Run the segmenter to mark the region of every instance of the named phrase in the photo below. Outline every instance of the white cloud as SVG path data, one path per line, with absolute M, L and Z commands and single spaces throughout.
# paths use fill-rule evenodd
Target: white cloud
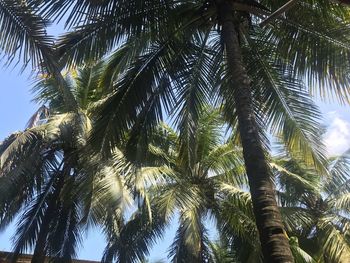
M 324 137 L 324 142 L 327 148 L 327 153 L 328 151 L 329 156 L 334 156 L 342 154 L 342 153 L 350 148 L 350 122 L 347 121 L 343 119 L 338 116 L 334 112 L 330 112 L 328 115 L 330 120 L 330 124 Z

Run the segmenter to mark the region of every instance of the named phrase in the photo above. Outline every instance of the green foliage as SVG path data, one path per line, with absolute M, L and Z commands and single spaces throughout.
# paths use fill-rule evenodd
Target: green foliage
M 42 0 L 12 1 L 0 0 L 0 49 L 12 60 L 18 57 L 26 64 L 30 61 L 44 74 L 36 86 L 36 100 L 48 104 L 34 115 L 25 131 L 13 134 L 0 144 L 0 228 L 6 227 L 17 215 L 21 215 L 15 239 L 15 254 L 33 247 L 41 235 L 46 240 L 45 251 L 48 255 L 69 259 L 75 255 L 83 225 L 103 226 L 108 241 L 103 261 L 138 262 L 146 257 L 150 247 L 163 233 L 175 214 L 179 214 L 179 225 L 176 237 L 169 251 L 173 262 L 219 261 L 226 257 L 245 262 L 259 262 L 261 258 L 248 184 L 242 159 L 242 151 L 232 138 L 238 138 L 236 108 L 229 71 L 220 32 L 216 1 L 194 1 L 114 0 L 92 1 Z M 320 113 L 310 97 L 315 94 L 324 99 L 334 98 L 343 103 L 349 103 L 349 81 L 350 55 L 348 45 L 350 16 L 346 8 L 331 1 L 298 0 L 294 7 L 263 28 L 259 26 L 260 21 L 286 1 L 232 2 L 238 21 L 237 26 L 244 64 L 251 82 L 253 104 L 262 139 L 268 151 L 267 130 L 283 143 L 288 155 L 271 160 L 280 208 L 295 259 L 299 262 L 345 262 L 349 261 L 348 226 L 349 193 L 348 184 L 348 156 L 344 155 L 328 165 L 320 138 L 322 131 Z M 66 19 L 66 27 L 73 30 L 60 37 L 56 44 L 46 33 L 45 28 L 49 22 Z M 208 217 L 215 218 L 224 241 L 221 248 L 210 243 L 205 223 Z M 163 123 L 164 116 L 171 118 L 175 131 Z M 225 129 L 232 131 L 228 141 L 221 131 Z M 136 212 L 128 219 L 126 213 L 131 206 Z M 65 66 L 73 70 L 63 75 L 61 69 Z M 77 65 L 82 65 L 78 70 L 72 69 Z

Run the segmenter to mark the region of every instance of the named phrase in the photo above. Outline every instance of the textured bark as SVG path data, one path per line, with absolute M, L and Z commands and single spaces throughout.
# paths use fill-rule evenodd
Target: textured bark
M 285 233 L 280 214 L 275 197 L 275 192 L 273 183 L 271 180 L 271 173 L 270 168 L 267 162 L 260 138 L 251 96 L 250 81 L 243 63 L 240 46 L 238 33 L 236 29 L 235 15 L 231 5 L 232 1 L 226 0 L 217 0 L 219 18 L 222 28 L 222 39 L 226 50 L 228 69 L 232 78 L 232 90 L 236 106 L 241 140 L 243 148 L 244 159 L 249 182 L 255 217 L 265 263 L 279 263 L 294 262 L 290 248 L 288 239 Z

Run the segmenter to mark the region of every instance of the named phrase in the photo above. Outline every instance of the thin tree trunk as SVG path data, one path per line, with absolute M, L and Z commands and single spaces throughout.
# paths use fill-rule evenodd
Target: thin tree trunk
M 276 202 L 274 186 L 271 180 L 271 173 L 270 168 L 267 162 L 260 138 L 251 96 L 250 81 L 243 63 L 238 34 L 236 28 L 234 12 L 229 0 L 217 0 L 219 17 L 220 22 L 222 26 L 222 37 L 226 52 L 227 57 L 228 69 L 232 78 L 232 90 L 236 108 L 245 164 L 249 182 L 255 217 L 265 263 L 279 263 L 294 262 L 290 248 L 288 239 L 285 234 L 279 209 Z

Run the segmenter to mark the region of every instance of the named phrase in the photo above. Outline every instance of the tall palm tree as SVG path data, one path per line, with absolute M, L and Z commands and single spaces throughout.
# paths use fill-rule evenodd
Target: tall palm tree
M 222 255 L 233 255 L 238 262 L 263 262 L 262 252 L 259 240 L 257 239 L 258 231 L 254 221 L 254 216 L 251 196 L 247 194 L 243 195 L 237 189 L 229 187 L 225 195 L 221 197 L 220 205 L 217 213 L 219 234 L 222 240 L 221 240 L 217 249 L 222 252 L 227 252 Z M 285 235 L 288 239 L 289 243 L 295 262 L 315 262 L 313 257 L 304 250 L 306 249 L 298 243 L 297 233 L 297 229 L 308 229 L 311 219 L 302 211 L 286 208 L 282 202 L 278 205 L 282 215 L 282 221 L 286 229 Z M 301 176 L 291 173 L 287 173 L 285 168 L 282 168 L 273 162 L 274 171 L 276 174 L 276 183 L 279 187 L 286 179 L 290 188 L 295 189 L 308 189 L 305 192 L 315 189 L 312 183 Z M 301 196 L 292 193 L 290 199 L 297 203 Z M 285 191 L 278 191 L 279 196 L 285 194 Z M 283 180 L 280 175 L 283 171 Z M 313 179 L 319 178 L 317 175 Z M 275 171 L 278 166 L 278 172 Z
M 1 185 L 3 192 L 1 199 L 1 226 L 3 227 L 12 220 L 24 206 L 24 204 L 30 204 L 23 212 L 17 235 L 14 261 L 21 250 L 34 245 L 33 241 L 37 238 L 33 260 L 37 262 L 43 261 L 45 246 L 49 227 L 57 227 L 55 234 L 64 233 L 63 225 L 59 225 L 59 221 L 55 222 L 50 226 L 48 222 L 53 220 L 56 216 L 58 220 L 70 220 L 71 226 L 67 225 L 73 235 L 63 241 L 64 236 L 55 236 L 57 248 L 62 252 L 64 257 L 74 255 L 75 235 L 78 230 L 76 222 L 77 204 L 70 203 L 69 198 L 63 202 L 57 200 L 62 190 L 65 179 L 69 181 L 71 173 L 76 166 L 75 158 L 67 157 L 67 152 L 71 151 L 76 142 L 71 130 L 83 128 L 76 123 L 81 124 L 85 122 L 84 116 L 65 114 L 53 118 L 47 123 L 36 127 L 36 122 L 48 108 L 42 107 L 32 118 L 26 131 L 13 134 L 1 144 Z M 38 73 L 50 74 L 55 77 L 50 80 L 56 83 L 55 88 L 64 100 L 63 108 L 70 110 L 77 110 L 76 102 L 60 71 L 61 67 L 57 62 L 57 58 L 53 46 L 53 38 L 47 35 L 46 28 L 49 22 L 38 15 L 35 10 L 28 5 L 27 1 L 18 0 L 13 1 L 1 0 L 0 5 L 0 26 L 1 30 L 0 43 L 0 51 L 7 55 L 7 65 L 17 59 L 22 60 L 24 69 L 30 62 L 34 70 L 40 69 Z M 68 188 L 66 194 L 71 194 Z M 39 231 L 39 221 L 42 226 Z
M 104 105 L 94 136 L 102 139 L 101 148 L 111 148 L 132 124 L 136 123 L 136 117 L 142 113 L 145 121 L 137 124 L 149 132 L 161 115 L 163 107 L 170 112 L 178 110 L 181 129 L 192 129 L 193 123 L 198 122 L 198 113 L 205 101 L 218 96 L 225 101 L 224 108 L 231 125 L 238 124 L 258 229 L 264 256 L 266 262 L 289 262 L 293 261 L 276 202 L 273 184 L 270 179 L 271 172 L 265 156 L 260 128 L 271 128 L 274 133 L 283 133 L 288 147 L 297 148 L 305 155 L 307 160 L 322 170 L 322 160 L 315 144 L 317 140 L 314 118 L 303 118 L 302 110 L 313 112 L 308 103 L 307 93 L 316 91 L 324 97 L 334 96 L 343 102 L 347 101 L 349 80 L 346 71 L 349 67 L 348 34 L 349 15 L 346 8 L 331 1 L 318 1 L 308 0 L 298 1 L 282 16 L 272 16 L 264 27 L 259 27 L 262 20 L 281 7 L 286 1 L 252 1 L 224 0 L 194 1 L 119 1 L 115 0 L 93 1 L 76 1 L 31 0 L 28 5 L 39 8 L 44 17 L 60 19 L 65 13 L 67 27 L 76 27 L 72 32 L 63 36 L 58 46 L 63 61 L 73 64 L 90 61 L 101 57 L 115 48 L 123 46 L 114 56 L 121 62 L 114 62 L 115 69 L 126 65 L 130 74 L 116 76 L 119 80 Z M 310 85 L 306 88 L 299 88 L 303 79 Z M 180 110 L 183 105 L 190 105 L 189 111 Z
M 22 132 L 18 132 L 11 135 L 0 144 L 0 187 L 2 193 L 0 199 L 0 224 L 2 229 L 16 217 L 19 216 L 16 232 L 14 236 L 14 252 L 13 263 L 17 260 L 18 254 L 34 247 L 32 262 L 44 262 L 46 256 L 51 256 L 56 260 L 70 261 L 76 254 L 77 247 L 80 242 L 83 229 L 82 218 L 87 213 L 85 209 L 90 202 L 80 191 L 84 181 L 92 176 L 86 171 L 87 161 L 80 156 L 80 152 L 84 151 L 88 134 L 91 128 L 89 106 L 98 99 L 98 93 L 95 89 L 96 73 L 90 68 L 85 68 L 74 74 L 75 78 L 68 73 L 65 77 L 66 84 L 76 95 L 76 100 L 79 104 L 79 112 L 68 112 L 62 95 L 57 88 L 57 82 L 52 79 L 41 79 L 35 89 L 38 93 L 37 101 L 48 103 L 48 107 L 42 106 L 33 116 L 28 123 L 28 128 Z M 107 196 L 110 188 L 104 186 Z M 100 188 L 96 186 L 96 192 Z
M 52 118 L 48 123 L 11 135 L 1 145 L 1 174 L 0 185 L 2 193 L 0 199 L 1 207 L 0 211 L 1 215 L 0 223 L 3 228 L 18 215 L 19 219 L 14 237 L 14 255 L 13 262 L 16 262 L 18 254 L 23 252 L 30 248 L 34 248 L 33 262 L 44 262 L 45 255 L 68 259 L 76 253 L 75 248 L 79 242 L 76 238 L 80 230 L 78 222 L 80 204 L 77 202 L 71 187 L 76 185 L 75 179 L 79 174 L 76 156 L 70 153 L 77 142 L 72 135 L 72 127 L 77 121 L 77 117 L 68 114 Z M 72 235 L 66 236 L 67 230 Z
M 130 244 L 126 239 L 122 239 L 124 229 L 130 233 L 127 240 L 132 240 L 133 250 L 144 248 L 139 245 L 138 240 L 144 240 L 143 235 L 148 239 L 149 234 L 155 231 L 157 236 L 165 230 L 158 226 L 169 225 L 174 219 L 175 215 L 179 215 L 179 226 L 173 243 L 169 249 L 169 256 L 172 262 L 205 262 L 210 259 L 210 253 L 208 231 L 206 223 L 210 215 L 215 216 L 217 205 L 217 196 L 220 192 L 225 191 L 225 185 L 233 185 L 238 187 L 238 183 L 244 176 L 243 162 L 239 148 L 234 149 L 231 143 L 225 143 L 223 133 L 223 121 L 218 112 L 207 109 L 201 115 L 196 128 L 195 141 L 190 144 L 184 143 L 175 131 L 168 126 L 164 124 L 157 128 L 144 151 L 135 155 L 136 162 L 141 159 L 140 178 L 154 177 L 148 189 L 152 215 L 148 218 L 152 220 L 148 228 L 139 227 L 136 237 L 128 228 L 133 226 L 129 223 L 121 227 L 122 231 L 111 236 L 110 244 L 105 253 L 104 262 L 108 262 L 114 257 L 120 262 L 137 262 L 135 261 L 126 261 L 120 256 L 125 253 L 126 245 Z M 147 218 L 147 213 L 143 212 L 143 216 Z
M 155 225 L 147 235 L 143 231 L 143 237 L 136 248 L 132 246 L 127 247 L 125 242 L 136 242 L 134 238 L 147 224 L 149 215 L 146 211 L 150 206 L 145 187 L 154 181 L 148 171 L 140 176 L 138 167 L 127 160 L 122 151 L 115 147 L 111 158 L 103 160 L 98 153 L 93 153 L 86 142 L 94 120 L 94 108 L 101 98 L 102 92 L 99 87 L 101 69 L 103 63 L 96 65 L 65 73 L 65 84 L 74 95 L 79 107 L 78 112 L 70 112 L 65 105 L 66 101 L 57 87 L 57 82 L 51 78 L 43 78 L 33 89 L 37 93 L 36 101 L 48 106 L 42 106 L 28 122 L 28 128 L 24 131 L 13 134 L 0 144 L 0 187 L 3 193 L 0 198 L 0 224 L 3 229 L 19 215 L 19 218 L 15 235 L 13 263 L 17 261 L 18 254 L 32 248 L 34 252 L 32 262 L 44 262 L 47 255 L 54 261 L 71 262 L 82 239 L 83 231 L 93 225 L 101 227 L 108 238 L 115 240 L 120 236 L 115 234 L 121 229 L 122 245 L 121 262 L 129 262 L 141 260 L 146 255 L 152 241 L 157 237 L 166 224 L 152 216 L 152 221 Z M 126 215 L 131 207 L 136 206 L 144 203 L 148 205 L 147 209 L 138 209 L 135 218 L 126 220 Z M 156 171 L 163 171 L 160 167 Z M 124 145 L 119 144 L 122 150 Z

